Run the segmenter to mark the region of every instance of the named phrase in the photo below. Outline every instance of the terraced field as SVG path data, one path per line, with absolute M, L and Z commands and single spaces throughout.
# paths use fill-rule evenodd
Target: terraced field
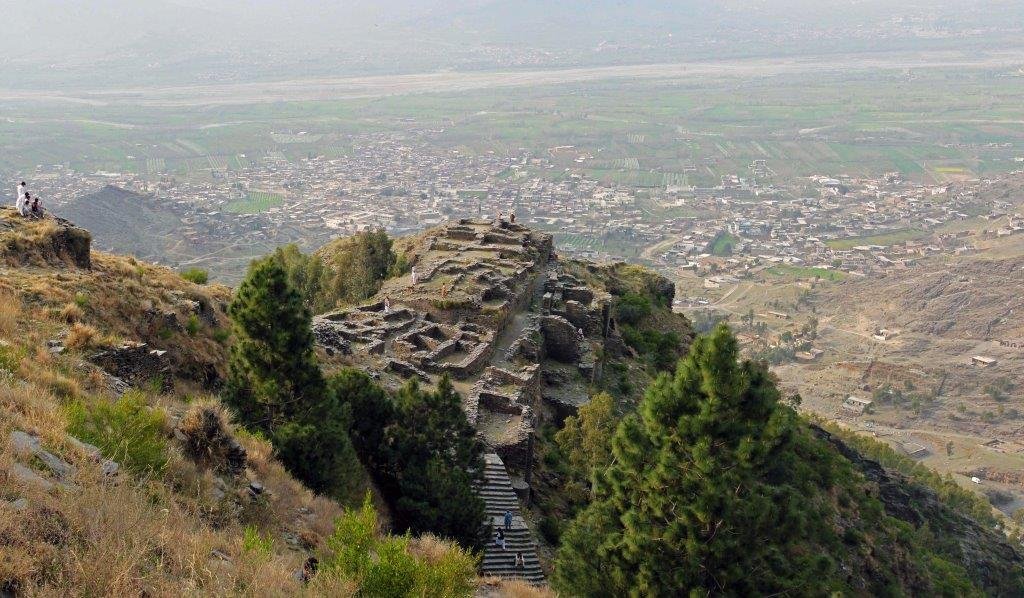
M 239 214 L 258 213 L 283 204 L 284 200 L 284 196 L 268 192 L 256 191 L 249 193 L 246 199 L 229 203 L 226 207 L 226 211 Z

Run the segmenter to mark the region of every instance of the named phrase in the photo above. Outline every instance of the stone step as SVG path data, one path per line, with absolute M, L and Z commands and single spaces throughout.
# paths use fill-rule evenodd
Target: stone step
M 481 574 L 508 579 L 519 579 L 535 585 L 543 584 L 545 579 L 537 554 L 537 545 L 530 528 L 522 517 L 519 502 L 504 464 L 498 456 L 492 453 L 485 456 L 484 482 L 477 488 L 477 492 L 484 502 L 486 513 L 494 530 L 504 529 L 504 512 L 510 512 L 514 515 L 511 528 L 505 531 L 505 550 L 494 544 L 493 534 L 485 548 L 480 567 Z M 525 565 L 522 569 L 515 568 L 515 556 L 517 552 L 523 554 Z

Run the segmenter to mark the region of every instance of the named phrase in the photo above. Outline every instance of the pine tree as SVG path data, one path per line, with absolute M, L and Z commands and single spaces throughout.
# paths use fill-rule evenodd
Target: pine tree
M 462 410 L 461 399 L 445 375 L 434 392 L 424 392 L 413 380 L 399 391 L 397 398 L 398 413 L 395 424 L 389 427 L 386 440 L 391 474 L 384 477 L 383 490 L 395 498 L 393 503 L 396 529 L 416 533 L 428 532 L 456 540 L 467 547 L 479 547 L 486 533 L 484 505 L 474 490 L 474 485 L 482 481 L 484 468 L 483 446 Z
M 623 419 L 612 441 L 613 463 L 595 477 L 594 499 L 567 531 L 556 559 L 555 584 L 566 595 L 619 596 L 705 595 L 714 593 L 755 594 L 772 587 L 775 569 L 787 563 L 787 552 L 778 548 L 774 533 L 791 524 L 791 507 L 800 497 L 776 497 L 765 478 L 776 474 L 771 470 L 791 463 L 786 451 L 794 424 L 792 411 L 777 404 L 780 396 L 764 367 L 748 362 L 737 363 L 737 342 L 725 326 L 719 326 L 711 335 L 698 339 L 672 379 L 663 375 L 647 392 L 637 412 Z
M 327 388 L 315 358 L 309 314 L 300 295 L 289 283 L 284 268 L 272 257 L 253 262 L 228 309 L 232 321 L 235 341 L 230 350 L 229 373 L 224 394 L 225 401 L 236 410 L 246 425 L 271 434 L 280 426 L 303 416 L 327 396 Z
M 233 323 L 235 342 L 231 348 L 229 360 L 229 374 L 223 397 L 224 401 L 236 411 L 242 424 L 265 434 L 271 439 L 278 456 L 291 473 L 315 490 L 343 500 L 357 499 L 364 489 L 364 474 L 348 437 L 349 411 L 331 394 L 319 368 L 314 351 L 309 314 L 299 293 L 290 285 L 285 269 L 277 259 L 270 257 L 253 263 L 228 310 Z

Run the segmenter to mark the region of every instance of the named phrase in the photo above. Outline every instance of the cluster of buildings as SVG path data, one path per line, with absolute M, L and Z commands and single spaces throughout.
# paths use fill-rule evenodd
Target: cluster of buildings
M 982 198 L 977 185 L 928 185 L 904 181 L 897 173 L 873 179 L 811 177 L 780 185 L 761 175 L 771 167 L 763 162 L 751 166 L 752 175 L 722 177 L 720 185 L 701 188 L 669 182 L 663 187 L 639 188 L 589 177 L 585 158 L 565 161 L 563 147 L 541 152 L 474 153 L 437 146 L 429 130 L 409 132 L 364 134 L 353 137 L 344 154 L 316 155 L 289 160 L 280 152 L 237 159 L 240 168 L 212 168 L 207 177 L 98 172 L 80 173 L 57 166 L 24 175 L 34 192 L 55 209 L 110 185 L 139 193 L 139 206 L 125 206 L 173 223 L 171 244 L 197 255 L 208 255 L 228 245 L 249 244 L 258 253 L 293 241 L 310 250 L 333 238 L 380 227 L 396 235 L 416 232 L 455 218 L 489 218 L 514 212 L 519 222 L 554 233 L 559 252 L 591 259 L 634 259 L 668 272 L 689 268 L 707 274 L 711 285 L 717 277 L 745 277 L 776 265 L 832 269 L 860 275 L 907 266 L 929 253 L 973 251 L 974 239 L 965 233 L 945 232 L 947 223 L 979 215 L 992 219 L 994 235 L 1021 233 L 1024 219 L 1008 205 Z M 132 252 L 113 240 L 97 239 L 97 247 Z

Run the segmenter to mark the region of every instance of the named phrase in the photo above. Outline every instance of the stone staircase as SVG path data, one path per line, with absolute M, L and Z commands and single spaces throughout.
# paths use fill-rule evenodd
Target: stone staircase
M 485 503 L 486 513 L 493 525 L 492 536 L 485 548 L 481 566 L 481 575 L 510 579 L 518 579 L 537 585 L 545 584 L 545 578 L 538 559 L 536 542 L 532 533 L 522 516 L 518 500 L 504 464 L 497 454 L 490 453 L 485 455 L 486 462 L 484 483 L 479 492 Z M 508 510 L 513 513 L 512 529 L 505 531 L 506 546 L 504 550 L 494 542 L 494 532 L 500 528 L 504 529 L 504 514 Z M 515 568 L 515 559 L 517 552 L 522 552 L 525 560 L 525 567 L 520 569 Z

